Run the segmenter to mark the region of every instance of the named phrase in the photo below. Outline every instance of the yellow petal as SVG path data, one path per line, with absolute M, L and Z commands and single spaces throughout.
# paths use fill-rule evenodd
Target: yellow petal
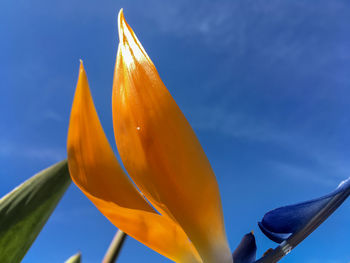
M 162 82 L 155 67 L 130 27 L 126 22 L 121 10 L 119 14 L 119 35 L 120 41 L 118 50 L 113 88 L 113 115 L 115 135 L 118 149 L 125 167 L 129 174 L 145 196 L 160 213 L 166 214 L 179 223 L 195 246 L 204 262 L 232 262 L 231 254 L 226 240 L 220 196 L 215 176 L 204 152 L 194 132 L 174 100 Z
M 110 146 L 102 128 L 92 100 L 85 71 L 81 62 L 78 83 L 72 108 L 67 142 L 69 170 L 72 178 L 75 183 L 107 218 L 116 226 L 131 236 L 163 255 L 178 262 L 200 262 L 195 257 L 196 252 L 181 228 L 168 218 L 155 213 L 154 209 L 146 202 L 128 178 L 120 166 Z

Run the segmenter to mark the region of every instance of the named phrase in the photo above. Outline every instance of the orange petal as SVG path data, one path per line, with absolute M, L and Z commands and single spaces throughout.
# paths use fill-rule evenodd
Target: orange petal
M 204 152 L 194 132 L 174 100 L 162 82 L 155 67 L 131 28 L 126 22 L 121 10 L 119 14 L 119 35 L 120 41 L 118 49 L 113 88 L 113 120 L 117 146 L 123 162 L 129 174 L 145 196 L 162 214 L 167 214 L 180 224 L 200 254 L 204 262 L 233 262 L 225 234 L 221 202 L 218 187 L 215 176 Z
M 85 71 L 81 62 L 79 77 L 71 114 L 67 143 L 69 168 L 72 179 L 75 183 L 107 218 L 116 226 L 131 236 L 163 255 L 173 260 L 180 262 L 200 262 L 195 257 L 196 252 L 181 228 L 168 218 L 157 214 L 154 210 L 143 198 L 128 178 L 120 166 L 110 146 L 102 128 L 92 100 Z

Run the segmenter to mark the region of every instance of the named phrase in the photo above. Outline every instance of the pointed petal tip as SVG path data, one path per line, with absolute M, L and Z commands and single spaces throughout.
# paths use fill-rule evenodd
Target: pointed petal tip
M 85 72 L 84 65 L 83 64 L 83 60 L 81 59 L 79 59 L 79 76 L 81 72 L 82 73 Z
M 79 72 L 78 79 L 77 88 L 80 87 L 84 88 L 88 87 L 87 76 L 83 63 L 83 62 L 80 58 Z
M 119 41 L 122 42 L 123 38 L 123 32 L 125 27 L 125 23 L 126 23 L 124 14 L 123 9 L 124 8 L 121 8 L 118 14 L 118 27 Z
M 119 19 L 122 15 L 124 18 L 123 9 L 122 7 L 119 11 L 118 15 Z

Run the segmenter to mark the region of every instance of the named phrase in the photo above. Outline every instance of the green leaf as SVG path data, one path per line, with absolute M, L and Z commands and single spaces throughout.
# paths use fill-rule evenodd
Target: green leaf
M 67 263 L 81 263 L 81 255 L 82 254 L 78 253 L 72 256 L 66 261 L 64 262 Z
M 5 196 L 0 201 L 0 262 L 5 263 L 15 263 L 20 262 L 32 244 L 43 227 L 71 182 L 68 170 L 67 160 L 58 163 L 40 172 L 29 179 Z

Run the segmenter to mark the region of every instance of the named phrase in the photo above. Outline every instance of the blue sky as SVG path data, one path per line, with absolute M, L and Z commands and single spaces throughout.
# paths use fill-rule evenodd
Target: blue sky
M 256 235 L 259 257 L 267 248 L 277 246 L 261 234 L 256 223 L 270 209 L 319 196 L 333 190 L 339 182 L 349 177 L 350 135 L 350 73 L 350 5 L 349 1 L 240 0 L 198 1 L 142 0 L 98 1 L 65 0 L 57 1 L 31 0 L 5 1 L 0 2 L 0 149 L 0 195 L 3 195 L 36 172 L 66 157 L 65 146 L 69 115 L 77 78 L 80 57 L 84 61 L 96 107 L 110 142 L 114 145 L 111 108 L 112 79 L 117 46 L 117 13 L 122 6 L 126 17 L 155 64 L 163 80 L 195 130 L 216 173 L 223 201 L 226 227 L 230 245 L 233 250 L 243 235 L 253 229 Z M 76 187 L 72 185 L 25 258 L 24 263 L 62 262 L 77 251 L 82 251 L 84 263 L 99 262 L 116 230 Z M 282 262 L 333 263 L 349 262 L 350 223 L 350 205 L 349 200 Z M 170 262 L 136 241 L 128 238 L 118 262 Z

